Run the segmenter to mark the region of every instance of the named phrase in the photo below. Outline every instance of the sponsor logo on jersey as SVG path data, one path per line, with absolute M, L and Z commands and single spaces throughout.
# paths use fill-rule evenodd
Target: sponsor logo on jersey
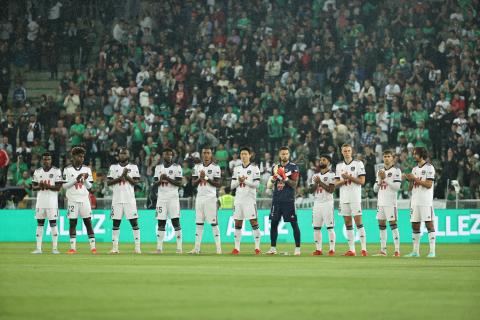
M 322 180 L 327 181 L 327 177 L 323 177 L 325 178 Z
M 353 166 L 349 169 L 351 169 L 351 171 L 355 171 L 355 167 Z

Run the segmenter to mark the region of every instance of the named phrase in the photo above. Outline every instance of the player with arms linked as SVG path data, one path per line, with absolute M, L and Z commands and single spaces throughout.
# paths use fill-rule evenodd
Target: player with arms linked
M 300 230 L 298 225 L 295 207 L 295 192 L 298 182 L 299 172 L 298 166 L 290 161 L 290 155 L 288 147 L 282 147 L 279 152 L 280 164 L 275 165 L 272 170 L 272 175 L 267 184 L 267 188 L 273 189 L 273 193 L 272 206 L 270 214 L 271 226 L 270 234 L 271 242 L 271 247 L 267 254 L 277 254 L 276 244 L 278 236 L 278 227 L 282 217 L 285 222 L 290 222 L 293 230 L 295 242 L 295 255 L 300 255 L 301 251 L 300 247 L 301 243 L 301 237 Z

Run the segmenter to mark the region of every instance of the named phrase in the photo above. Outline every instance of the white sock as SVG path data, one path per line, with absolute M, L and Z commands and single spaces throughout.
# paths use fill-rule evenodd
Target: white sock
M 175 230 L 175 234 L 176 240 L 177 250 L 182 250 L 182 232 L 180 228 L 179 230 Z
M 90 238 L 89 239 L 90 249 L 94 249 L 95 247 L 95 239 L 96 238 L 92 237 Z
M 414 233 L 412 234 L 413 246 L 413 252 L 419 254 L 420 240 L 421 233 Z
M 360 240 L 361 244 L 361 249 L 366 251 L 367 250 L 366 245 L 366 234 L 365 229 L 362 225 L 362 227 L 357 229 L 357 230 L 359 233 Z
M 37 224 L 36 233 L 36 246 L 37 250 L 41 250 L 42 246 L 43 232 L 44 227 L 42 226 L 38 226 Z
M 347 237 L 349 249 L 350 251 L 355 252 L 354 232 L 353 230 L 354 229 L 350 230 L 346 230 Z
M 52 248 L 55 250 L 57 250 L 58 246 L 58 228 L 56 225 L 52 227 L 51 226 L 52 243 Z
M 434 231 L 428 233 L 429 237 L 430 253 L 435 253 L 436 237 L 436 232 Z
M 253 229 L 253 232 L 255 244 L 255 249 L 260 249 L 261 233 L 259 228 L 258 227 L 255 229 Z
M 76 250 L 76 237 L 71 237 L 70 240 L 70 248 L 74 250 Z
M 329 250 L 335 251 L 335 247 L 336 237 L 335 230 L 332 228 L 328 229 L 327 228 L 329 240 Z
M 165 230 L 157 230 L 157 250 L 162 251 L 163 251 L 163 244 L 165 236 Z
M 213 236 L 214 238 L 217 252 L 220 251 L 221 251 L 221 242 L 219 226 L 217 225 L 213 226 L 212 227 Z
M 134 245 L 136 250 L 139 250 L 140 248 L 141 242 L 140 229 L 133 229 L 132 232 L 133 232 L 134 240 Z
M 242 229 L 236 229 L 235 227 L 234 234 L 234 245 L 236 250 L 240 251 L 240 246 L 242 233 Z
M 398 228 L 396 228 L 392 230 L 392 234 L 394 242 L 395 250 L 396 252 L 400 252 L 400 241 L 399 232 Z
M 387 248 L 386 246 L 387 242 L 387 230 L 385 229 L 380 229 L 380 237 L 381 247 L 380 251 L 385 252 L 386 252 Z
M 314 236 L 315 246 L 317 251 L 322 251 L 322 233 L 321 229 L 314 229 Z
M 114 251 L 118 251 L 119 245 L 119 238 L 120 230 L 118 229 L 116 230 L 112 230 L 112 250 Z
M 203 224 L 197 224 L 196 226 L 195 243 L 195 250 L 200 251 L 200 248 L 203 234 L 204 226 Z

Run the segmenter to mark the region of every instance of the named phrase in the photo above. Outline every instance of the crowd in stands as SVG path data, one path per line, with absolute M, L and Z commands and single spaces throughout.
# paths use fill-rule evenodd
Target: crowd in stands
M 0 101 L 2 105 L 1 148 L 9 152 L 12 161 L 3 177 L 8 185 L 26 185 L 32 170 L 39 166 L 39 157 L 45 150 L 53 153 L 56 166 L 68 165 L 68 152 L 73 146 L 84 145 L 87 151 L 86 161 L 96 172 L 95 194 L 99 197 L 109 194 L 103 183 L 108 165 L 115 163 L 119 146 L 128 146 L 144 177 L 139 197 L 148 191 L 155 165 L 161 161 L 161 150 L 166 147 L 174 148 L 187 178 L 181 196 L 194 195 L 188 177 L 203 145 L 213 146 L 216 161 L 222 169 L 226 186 L 233 167 L 239 164 L 238 149 L 246 144 L 255 151 L 254 160 L 267 178 L 280 146 L 287 145 L 301 172 L 300 196 L 316 168 L 318 155 L 328 153 L 337 162 L 341 161 L 339 146 L 349 142 L 367 168 L 365 197 L 375 197 L 372 190 L 376 170 L 386 149 L 394 149 L 398 166 L 407 174 L 416 164 L 411 154 L 414 147 L 425 146 L 437 171 L 435 198 L 452 196 L 447 181 L 458 180 L 461 186 L 460 197 L 480 199 L 480 82 L 480 21 L 478 0 L 439 1 L 313 0 L 289 0 L 127 1 L 121 9 L 115 1 L 66 1 L 38 3 L 31 1 L 18 1 L 4 14 L 0 23 Z M 31 98 L 22 80 L 27 72 L 47 70 L 52 78 L 58 80 L 57 94 Z M 403 187 L 401 197 L 408 197 L 407 189 Z M 68 70 L 59 70 L 62 60 Z

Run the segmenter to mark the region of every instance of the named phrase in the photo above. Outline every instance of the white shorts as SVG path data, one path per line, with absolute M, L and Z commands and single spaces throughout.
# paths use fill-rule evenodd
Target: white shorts
M 67 215 L 68 219 L 76 219 L 80 216 L 82 219 L 91 217 L 91 206 L 89 201 L 81 202 L 70 202 L 69 200 L 68 204 Z
M 216 198 L 196 198 L 195 206 L 196 216 L 196 223 L 202 223 L 206 222 L 210 224 L 218 224 L 217 200 Z
M 167 220 L 168 218 L 172 219 L 176 218 L 180 218 L 180 206 L 179 199 L 173 199 L 169 200 L 158 200 L 156 206 L 156 219 L 159 220 Z
M 110 218 L 116 220 L 121 220 L 124 216 L 129 220 L 138 218 L 138 213 L 136 203 L 115 203 L 117 204 L 112 204 Z
M 237 204 L 235 204 L 234 209 L 233 218 L 236 220 L 244 220 L 249 219 L 247 220 L 257 219 L 258 217 L 256 203 L 256 201 L 244 201 Z
M 413 206 L 410 211 L 410 222 L 420 222 L 433 221 L 434 219 L 434 214 L 433 207 L 431 206 Z
M 391 206 L 379 206 L 377 209 L 377 214 L 376 216 L 378 220 L 382 220 L 395 221 L 398 219 L 397 214 L 397 207 Z
M 339 215 L 344 216 L 353 216 L 362 215 L 362 211 L 361 204 L 360 202 L 356 203 L 341 203 L 340 206 Z
M 334 227 L 334 206 L 333 202 L 327 202 L 325 203 L 314 203 L 312 214 L 312 221 L 314 227 L 322 227 L 324 224 L 328 228 Z
M 57 220 L 58 216 L 58 208 L 36 208 L 35 219 L 40 219 Z

